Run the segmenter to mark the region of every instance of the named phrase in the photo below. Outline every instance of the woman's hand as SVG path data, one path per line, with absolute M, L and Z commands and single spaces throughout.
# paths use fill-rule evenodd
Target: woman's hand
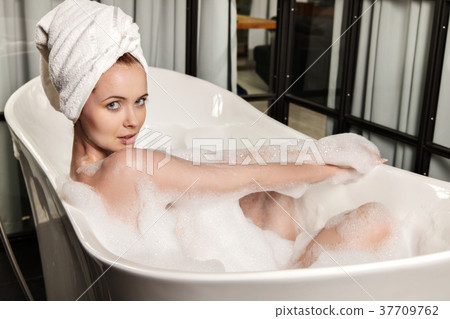
M 342 167 L 349 167 L 355 169 L 358 173 L 365 174 L 372 170 L 376 166 L 387 161 L 381 158 L 377 146 L 365 138 L 359 135 L 351 133 L 345 133 L 325 137 L 316 142 L 320 153 L 325 163 Z

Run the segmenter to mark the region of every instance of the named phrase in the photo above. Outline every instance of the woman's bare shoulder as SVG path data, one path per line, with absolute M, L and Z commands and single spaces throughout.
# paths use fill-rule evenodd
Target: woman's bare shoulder
M 135 203 L 138 199 L 136 184 L 144 178 L 146 178 L 144 173 L 130 166 L 126 161 L 126 152 L 120 151 L 110 155 L 104 159 L 95 174 L 91 176 L 83 176 L 80 181 L 92 186 L 101 196 L 109 210 L 124 220 L 128 220 L 131 214 L 131 220 L 135 220 L 137 212 L 129 209 L 134 206 L 130 203 Z
M 98 177 L 99 179 L 108 180 L 114 179 L 119 181 L 132 180 L 142 177 L 146 174 L 147 162 L 149 161 L 150 155 L 148 151 L 131 148 L 127 148 L 114 153 L 105 158 L 99 171 Z
M 156 174 L 160 167 L 158 165 L 166 160 L 165 154 L 156 151 L 131 148 L 118 151 L 110 155 L 104 159 L 94 164 L 89 164 L 93 168 L 79 170 L 72 179 L 89 185 L 100 191 L 108 189 L 112 186 L 119 188 L 133 187 L 136 183 L 136 181 L 145 179 L 154 182 L 161 181 L 155 175 L 161 176 L 161 174 Z

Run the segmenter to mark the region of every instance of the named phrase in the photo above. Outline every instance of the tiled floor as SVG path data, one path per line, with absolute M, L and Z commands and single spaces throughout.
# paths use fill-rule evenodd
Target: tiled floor
M 40 258 L 36 235 L 33 231 L 32 233 L 22 234 L 19 236 L 10 236 L 10 242 L 18 263 L 26 280 L 32 295 L 35 300 L 46 300 L 44 283 Z M 8 257 L 3 246 L 0 241 L 0 300 L 5 301 L 22 300 L 26 300 L 13 271 L 12 266 L 10 265 Z
M 244 70 L 239 70 L 238 73 L 238 84 L 242 86 L 247 92 L 247 94 L 251 94 L 268 93 L 269 91 L 268 85 L 265 83 L 255 71 L 255 70 L 250 69 L 246 69 Z

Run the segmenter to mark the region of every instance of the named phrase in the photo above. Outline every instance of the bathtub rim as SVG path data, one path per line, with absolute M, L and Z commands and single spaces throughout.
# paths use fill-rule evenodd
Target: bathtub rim
M 408 268 L 420 266 L 450 259 L 450 251 L 444 251 L 406 258 L 354 265 L 322 267 L 316 268 L 245 272 L 227 272 L 213 273 L 163 269 L 136 263 L 125 259 L 126 263 L 120 262 L 115 263 L 114 254 L 105 249 L 107 254 L 87 244 L 83 232 L 79 228 L 79 224 L 73 214 L 68 204 L 61 199 L 73 227 L 84 249 L 93 257 L 101 262 L 138 275 L 153 276 L 161 279 L 172 280 L 190 280 L 199 282 L 224 281 L 268 281 L 282 279 L 291 279 L 311 281 L 320 276 L 329 278 L 341 276 L 343 271 L 349 276 L 380 272 L 384 270 L 407 266 Z M 32 155 L 46 175 L 55 191 L 57 191 L 57 178 L 53 172 L 58 171 L 51 165 L 51 161 L 45 162 L 40 154 L 39 146 L 32 143 L 27 139 L 16 119 L 12 109 L 16 98 L 40 80 L 39 75 L 18 88 L 10 97 L 6 103 L 4 113 L 7 124 L 11 132 Z M 440 186 L 448 190 L 448 183 L 434 178 L 416 174 L 415 178 L 421 179 L 424 183 Z M 397 175 L 408 175 L 414 173 L 386 165 L 381 165 L 375 169 L 382 169 Z M 172 72 L 184 76 L 188 75 L 169 70 L 159 69 L 165 72 Z M 275 120 L 270 118 L 275 123 L 285 129 L 287 127 Z M 206 81 L 196 78 L 210 85 L 214 85 Z M 255 110 L 255 115 L 259 111 Z M 288 127 L 292 131 L 296 131 Z
M 19 96 L 30 87 L 34 86 L 36 82 L 40 82 L 40 76 L 37 76 L 24 84 L 13 93 L 9 98 L 6 103 L 4 111 L 4 115 L 8 126 L 11 133 L 15 135 L 33 156 L 33 158 L 37 161 L 39 165 L 44 171 L 47 177 L 50 181 L 55 189 L 56 191 L 56 179 L 52 173 L 58 171 L 51 165 L 51 161 L 45 162 L 39 154 L 37 150 L 39 146 L 32 143 L 26 138 L 20 127 L 13 111 L 13 106 L 18 96 Z M 13 141 L 14 152 L 14 156 L 19 160 L 16 154 L 15 145 Z

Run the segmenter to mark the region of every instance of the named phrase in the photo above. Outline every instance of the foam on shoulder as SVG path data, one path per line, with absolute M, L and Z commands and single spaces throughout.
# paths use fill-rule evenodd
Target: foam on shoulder
M 83 163 L 76 171 L 77 174 L 84 174 L 88 176 L 92 176 L 100 169 L 102 165 L 104 160 L 100 160 L 94 163 Z

